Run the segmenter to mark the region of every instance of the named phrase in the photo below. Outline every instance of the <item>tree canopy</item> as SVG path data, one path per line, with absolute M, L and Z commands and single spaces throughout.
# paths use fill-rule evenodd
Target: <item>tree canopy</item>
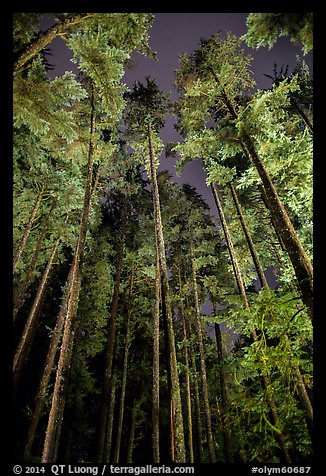
M 313 392 L 312 262 L 313 258 L 313 81 L 307 64 L 299 59 L 292 72 L 273 64 L 266 74 L 272 82 L 270 88 L 257 91 L 248 47 L 273 46 L 281 35 L 301 42 L 305 54 L 312 50 L 312 13 L 249 13 L 246 34 L 241 38 L 222 30 L 208 38 L 199 38 L 196 50 L 180 54 L 175 76 L 176 101 L 149 76 L 128 88 L 122 79 L 134 51 L 161 60 L 149 47 L 150 31 L 156 16 L 148 13 L 53 13 L 54 25 L 44 32 L 40 27 L 41 13 L 15 13 L 13 19 L 14 76 L 13 81 L 13 308 L 14 459 L 19 463 L 160 463 L 272 463 L 308 465 L 312 462 Z M 200 159 L 217 210 L 212 210 L 195 186 L 175 179 L 164 167 L 163 156 L 176 160 L 176 173 L 180 176 L 186 163 Z M 57 36 L 63 37 L 79 73 L 67 72 L 51 80 L 48 50 Z M 181 140 L 165 144 L 162 133 L 167 116 L 173 114 Z

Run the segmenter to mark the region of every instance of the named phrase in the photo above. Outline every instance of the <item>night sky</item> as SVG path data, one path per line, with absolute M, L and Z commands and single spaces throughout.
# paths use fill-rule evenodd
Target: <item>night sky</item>
M 122 79 L 130 88 L 135 81 L 145 82 L 145 76 L 149 76 L 156 81 L 159 88 L 165 92 L 171 92 L 172 101 L 178 100 L 178 96 L 173 86 L 174 80 L 174 72 L 178 67 L 178 56 L 183 53 L 189 53 L 197 48 L 201 37 L 207 38 L 220 30 L 224 33 L 228 31 L 240 37 L 247 32 L 246 19 L 249 13 L 153 13 L 155 17 L 152 28 L 149 30 L 150 38 L 149 44 L 152 49 L 157 52 L 157 61 L 149 59 L 138 53 L 133 53 L 131 63 Z M 266 46 L 256 50 L 243 46 L 253 57 L 251 68 L 258 89 L 266 89 L 271 87 L 272 81 L 263 74 L 273 75 L 274 62 L 280 67 L 289 65 L 289 73 L 293 70 L 297 55 L 303 58 L 300 46 L 294 45 L 287 36 L 279 39 L 275 46 L 270 50 Z M 211 191 L 205 183 L 206 175 L 202 169 L 200 159 L 185 166 L 181 176 L 177 177 L 175 171 L 175 159 L 161 156 L 159 169 L 168 169 L 177 183 L 188 183 L 196 187 L 198 192 L 204 197 L 211 209 L 212 214 L 216 216 L 216 210 Z M 49 73 L 51 78 L 70 70 L 77 72 L 76 64 L 70 62 L 71 54 L 62 38 L 58 38 L 49 45 L 53 56 L 48 61 L 55 65 L 55 69 Z M 168 115 L 165 126 L 160 135 L 165 143 L 180 140 L 180 136 L 174 128 L 175 118 Z M 312 52 L 304 57 L 312 73 Z M 53 22 L 48 18 L 42 22 L 43 28 L 48 28 Z

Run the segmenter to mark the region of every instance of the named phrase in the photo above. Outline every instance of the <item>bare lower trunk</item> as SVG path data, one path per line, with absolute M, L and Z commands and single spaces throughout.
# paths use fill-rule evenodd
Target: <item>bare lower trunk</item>
M 224 455 L 226 463 L 233 463 L 233 455 L 232 440 L 231 433 L 229 429 L 225 427 L 224 421 L 225 417 L 227 417 L 229 409 L 229 401 L 227 388 L 223 366 L 224 360 L 222 340 L 221 332 L 219 324 L 215 322 L 215 332 L 217 347 L 217 352 L 219 367 L 219 374 L 221 393 L 221 400 L 222 414 L 223 426 L 224 448 Z M 215 317 L 217 314 L 216 303 L 213 300 L 213 307 Z
M 122 231 L 122 235 L 120 238 L 118 250 L 117 263 L 115 278 L 114 290 L 108 327 L 108 332 L 105 353 L 105 367 L 103 379 L 100 418 L 98 437 L 98 454 L 97 458 L 98 463 L 106 462 L 103 458 L 106 436 L 106 432 L 108 413 L 108 407 L 112 376 L 113 363 L 115 343 L 116 341 L 116 323 L 118 312 L 119 297 L 120 283 L 122 271 L 124 251 L 124 231 Z
M 236 281 L 240 294 L 242 295 L 245 306 L 249 306 L 249 305 L 246 293 L 245 286 L 240 268 L 231 237 L 224 213 L 223 209 L 216 185 L 212 182 L 211 186 L 213 193 L 218 212 L 222 226 L 227 245 Z
M 187 406 L 188 440 L 188 444 L 189 462 L 194 464 L 193 438 L 192 412 L 191 403 L 191 396 L 190 373 L 189 358 L 188 339 L 187 334 L 186 323 L 184 313 L 183 293 L 182 289 L 181 270 L 179 262 L 178 271 L 178 281 L 180 300 L 179 310 L 182 323 L 183 336 L 185 344 L 184 351 L 186 371 L 186 402 Z
M 115 366 L 112 370 L 112 377 L 111 381 L 109 399 L 107 402 L 108 411 L 107 409 L 107 417 L 105 431 L 105 438 L 103 454 L 103 462 L 108 463 L 110 462 L 112 443 L 113 427 L 114 411 L 116 399 L 116 386 L 117 372 Z
M 135 432 L 137 424 L 137 420 L 138 414 L 140 410 L 141 405 L 142 405 L 143 398 L 142 396 L 139 400 L 135 399 L 133 403 L 131 419 L 130 430 L 128 445 L 127 452 L 127 463 L 132 463 L 133 461 L 133 453 L 135 445 Z
M 27 362 L 31 345 L 35 332 L 37 324 L 38 313 L 46 288 L 47 281 L 58 249 L 60 240 L 58 240 L 53 248 L 48 262 L 37 291 L 32 307 L 30 311 L 18 346 L 13 359 L 13 371 L 14 373 L 13 380 L 15 388 L 17 388 L 20 377 Z
M 194 257 L 194 252 L 191 244 L 191 256 L 192 272 L 193 288 L 195 304 L 196 316 L 196 326 L 195 324 L 197 338 L 197 342 L 199 347 L 200 363 L 201 376 L 202 392 L 204 404 L 206 420 L 207 433 L 208 445 L 211 464 L 216 462 L 215 447 L 213 436 L 211 418 L 211 414 L 209 400 L 207 379 L 206 370 L 205 355 L 203 339 L 203 335 L 200 312 L 200 308 L 197 285 L 196 276 L 195 264 Z
M 265 276 L 263 268 L 257 254 L 256 248 L 254 244 L 244 216 L 237 195 L 236 191 L 233 184 L 229 183 L 229 188 L 231 192 L 240 222 L 253 260 L 255 265 L 258 276 L 262 287 L 268 287 L 268 283 Z
M 156 276 L 155 291 L 154 329 L 153 336 L 153 372 L 152 395 L 152 440 L 153 462 L 156 463 L 160 463 L 159 425 L 159 412 L 160 404 L 159 393 L 160 389 L 159 378 L 159 371 L 160 359 L 159 355 L 160 349 L 160 330 L 159 326 L 160 322 L 160 303 L 161 299 L 160 292 L 161 285 L 160 272 L 160 265 L 158 252 L 157 248 Z
M 52 371 L 54 366 L 55 359 L 63 329 L 66 310 L 67 301 L 64 296 L 57 318 L 55 327 L 53 330 L 51 339 L 41 378 L 39 384 L 34 401 L 34 406 L 32 416 L 28 430 L 24 453 L 25 457 L 30 454 L 36 431 L 48 391 L 48 388 Z M 72 267 L 70 269 L 65 287 L 64 295 L 66 294 L 72 279 Z
M 115 448 L 114 459 L 113 463 L 119 463 L 120 452 L 122 431 L 124 414 L 125 396 L 126 392 L 127 376 L 127 371 L 129 350 L 130 344 L 131 334 L 130 323 L 131 313 L 131 309 L 128 309 L 127 326 L 124 352 L 123 371 L 121 391 L 119 412 L 118 419 L 118 426 L 117 430 Z M 133 284 L 133 270 L 131 273 L 131 278 L 129 298 L 129 302 L 130 304 L 131 292 Z
M 199 389 L 199 385 L 198 381 L 199 381 L 197 369 L 195 356 L 193 347 L 191 344 L 190 349 L 191 363 L 194 374 L 193 379 L 194 396 L 195 404 L 196 425 L 197 447 L 199 464 L 203 462 L 203 453 L 202 434 L 201 411 L 201 402 Z M 192 327 L 190 322 L 190 334 L 194 333 L 193 332 Z
M 220 216 L 222 224 L 229 250 L 233 267 L 235 273 L 235 277 L 238 289 L 243 299 L 245 309 L 250 307 L 246 292 L 242 275 L 240 268 L 238 264 L 237 257 L 233 246 L 232 241 L 218 195 L 217 190 L 213 187 L 214 196 Z M 285 462 L 291 465 L 291 458 L 285 443 L 285 435 L 280 429 L 280 422 L 272 394 L 271 388 L 268 377 L 263 375 L 262 380 L 263 386 L 266 392 L 268 403 L 269 404 L 274 426 L 276 429 L 276 437 L 279 443 Z M 253 340 L 256 342 L 258 338 L 254 327 L 251 331 Z M 262 362 L 264 362 L 264 356 L 262 356 Z
M 181 463 L 186 461 L 183 421 L 181 399 L 177 362 L 174 331 L 173 326 L 172 307 L 169 287 L 168 276 L 165 254 L 165 249 L 160 208 L 159 195 L 155 169 L 154 164 L 154 159 L 152 145 L 152 135 L 151 128 L 149 125 L 148 132 L 149 155 L 150 161 L 151 175 L 153 191 L 153 195 L 155 222 L 156 229 L 158 234 L 157 238 L 159 250 L 160 265 L 162 273 L 162 286 L 164 290 L 164 297 L 166 309 L 167 332 L 170 345 L 169 365 L 171 370 L 173 414 L 174 434 L 175 462 Z

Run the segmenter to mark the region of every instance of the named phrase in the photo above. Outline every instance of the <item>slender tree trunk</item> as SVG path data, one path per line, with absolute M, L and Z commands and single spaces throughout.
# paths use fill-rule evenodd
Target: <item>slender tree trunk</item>
M 307 392 L 305 384 L 302 375 L 298 366 L 293 364 L 293 372 L 296 386 L 298 393 L 299 399 L 302 407 L 305 411 L 306 418 L 309 430 L 312 434 L 313 424 L 313 407 Z M 285 337 L 289 340 L 288 336 Z
M 15 301 L 13 311 L 13 322 L 15 323 L 17 316 L 18 312 L 20 308 L 24 302 L 27 290 L 30 284 L 32 279 L 35 266 L 47 232 L 48 231 L 44 230 L 43 231 L 40 236 L 36 247 L 31 261 L 28 270 L 25 280 L 23 284 Z
M 244 233 L 246 237 L 247 243 L 251 253 L 256 269 L 258 275 L 263 286 L 269 288 L 268 282 L 265 278 L 258 254 L 257 253 L 248 228 L 246 224 L 245 220 L 242 214 L 241 207 L 237 198 L 236 192 L 232 184 L 230 184 L 230 189 L 234 200 Z M 312 418 L 313 412 L 311 403 L 307 394 L 305 386 L 299 368 L 295 365 L 293 369 L 295 377 L 296 385 L 299 396 L 300 401 L 302 406 L 305 411 L 310 425 L 312 425 Z
M 98 440 L 98 463 L 107 462 L 103 460 L 106 436 L 106 432 L 108 415 L 108 406 L 110 391 L 112 377 L 113 361 L 116 338 L 116 323 L 118 311 L 120 283 L 123 265 L 124 247 L 124 225 L 123 225 L 118 247 L 117 264 L 115 277 L 114 290 L 108 327 L 108 332 L 105 353 L 105 367 L 103 379 L 101 406 Z
M 296 111 L 301 117 L 305 123 L 309 130 L 312 135 L 313 135 L 313 125 L 308 116 L 305 112 L 303 108 L 299 106 L 299 104 L 294 101 L 292 103 Z
M 162 315 L 164 334 L 164 348 L 165 354 L 163 360 L 166 364 L 167 377 L 169 406 L 169 426 L 170 446 L 171 462 L 174 463 L 175 461 L 174 432 L 174 427 L 172 395 L 172 385 L 171 370 L 170 366 L 169 357 L 171 353 L 170 343 L 168 339 L 168 335 L 165 299 L 165 292 L 161 280 L 161 295 Z
M 160 302 L 161 298 L 160 293 L 161 284 L 160 271 L 160 264 L 158 250 L 158 245 L 157 247 L 156 277 L 155 288 L 155 300 L 154 321 L 153 344 L 153 367 L 152 376 L 153 380 L 152 385 L 152 440 L 153 462 L 156 463 L 160 463 L 159 417 L 160 400 L 159 395 L 160 388 L 159 377 L 160 359 L 159 355 L 160 349 Z
M 159 249 L 160 266 L 162 273 L 162 284 L 164 291 L 164 296 L 166 308 L 166 314 L 168 338 L 170 345 L 170 354 L 169 363 L 171 371 L 173 412 L 173 421 L 175 426 L 174 431 L 175 462 L 181 463 L 186 461 L 183 421 L 181 399 L 180 389 L 177 365 L 177 360 L 173 324 L 172 309 L 168 278 L 167 268 L 165 254 L 165 249 L 162 225 L 160 209 L 159 195 L 155 169 L 154 164 L 154 158 L 152 146 L 152 134 L 151 127 L 149 124 L 148 133 L 149 154 L 153 193 L 154 211 L 156 227 L 158 235 L 157 238 Z
M 132 463 L 133 461 L 133 454 L 135 442 L 135 432 L 137 423 L 137 419 L 139 411 L 143 401 L 143 397 L 139 398 L 141 399 L 134 399 L 132 410 L 131 419 L 130 430 L 128 446 L 127 451 L 127 463 Z
M 201 404 L 198 380 L 198 375 L 196 363 L 195 354 L 193 347 L 193 345 L 190 345 L 190 352 L 192 368 L 194 373 L 193 382 L 194 393 L 195 401 L 196 428 L 197 438 L 197 446 L 199 463 L 203 463 L 203 455 L 202 434 L 201 411 Z M 191 323 L 189 323 L 190 327 L 190 334 L 193 335 L 194 333 L 191 327 Z
M 221 332 L 219 324 L 215 322 L 215 332 L 217 347 L 217 352 L 219 367 L 219 375 L 221 392 L 221 396 L 222 418 L 224 425 L 224 420 L 228 413 L 229 405 L 229 401 L 226 382 L 225 377 L 223 366 L 224 360 L 222 340 Z M 230 430 L 223 426 L 224 446 L 225 463 L 233 463 L 233 456 L 232 439 Z M 214 315 L 217 315 L 216 302 L 213 300 Z
M 240 293 L 242 295 L 245 306 L 248 307 L 249 305 L 245 289 L 245 287 L 240 268 L 235 251 L 232 240 L 226 220 L 221 202 L 219 197 L 217 188 L 214 182 L 211 186 L 220 219 L 225 237 L 230 257 L 236 280 L 237 285 Z
M 237 195 L 236 191 L 232 183 L 230 182 L 229 187 L 237 212 L 243 231 L 245 235 L 250 252 L 255 265 L 258 276 L 262 287 L 268 288 L 268 283 L 264 273 L 264 271 L 260 261 L 254 244 L 244 216 Z
M 263 186 L 261 186 L 259 187 L 262 200 L 263 200 L 264 204 L 268 211 L 270 215 L 270 220 L 273 228 L 278 239 L 278 241 L 282 250 L 282 251 L 286 252 L 286 249 L 283 242 L 281 237 L 277 226 L 275 220 L 268 207 L 268 202 L 267 200 L 265 191 Z
M 131 318 L 131 308 L 129 307 L 127 314 L 127 324 L 125 344 L 124 354 L 123 369 L 122 384 L 121 391 L 119 412 L 118 419 L 118 427 L 117 431 L 114 458 L 114 463 L 119 463 L 122 429 L 123 425 L 124 411 L 126 389 L 127 379 L 127 371 L 129 350 L 131 338 L 131 326 L 130 322 Z M 131 306 L 131 300 L 133 285 L 133 277 L 134 271 L 132 266 L 130 278 L 128 306 L 130 306 Z
M 267 205 L 272 215 L 292 264 L 302 293 L 302 298 L 308 309 L 311 319 L 313 318 L 313 269 L 310 261 L 303 247 L 288 215 L 278 195 L 275 187 L 264 165 L 256 151 L 253 140 L 247 132 L 243 132 L 241 139 L 241 143 L 243 147 L 247 152 L 261 179 L 265 192 Z M 233 106 L 224 89 L 222 88 L 221 98 L 230 115 L 233 120 L 237 120 L 237 114 Z M 215 81 L 220 85 L 219 80 L 214 71 L 211 69 Z
M 71 267 L 71 285 L 67 288 L 65 322 L 62 341 L 51 406 L 42 457 L 42 463 L 52 462 L 56 428 L 61 424 L 59 417 L 62 412 L 60 408 L 64 403 L 64 384 L 71 364 L 70 359 L 73 343 L 75 319 L 78 303 L 80 288 L 82 259 L 86 238 L 88 219 L 91 205 L 92 187 L 93 153 L 94 150 L 93 137 L 95 127 L 94 98 L 92 89 L 91 100 L 90 131 L 86 184 L 85 187 L 84 201 L 79 234 Z
M 13 359 L 13 373 L 14 371 L 13 382 L 16 389 L 18 387 L 18 383 L 21 373 L 22 373 L 27 362 L 31 345 L 36 329 L 38 317 L 38 313 L 46 288 L 48 278 L 60 243 L 60 239 L 58 239 L 53 248 L 48 262 L 37 291 L 32 307 L 30 311 L 18 346 Z
M 209 402 L 208 388 L 206 370 L 205 355 L 203 339 L 203 335 L 200 312 L 200 308 L 196 276 L 194 252 L 192 244 L 190 245 L 192 272 L 193 288 L 195 304 L 196 316 L 196 329 L 197 341 L 199 348 L 201 379 L 203 398 L 205 411 L 208 443 L 209 452 L 211 463 L 216 463 L 215 446 L 212 429 L 210 405 Z
M 265 190 L 268 207 L 274 217 L 275 222 L 294 269 L 302 295 L 302 299 L 308 309 L 311 319 L 313 318 L 313 269 L 309 259 L 300 241 L 289 217 L 283 205 L 280 200 L 273 184 L 259 157 L 255 151 L 253 143 L 248 135 L 245 135 L 243 142 L 248 151 L 251 158 L 261 178 Z
M 89 17 L 96 15 L 93 13 L 78 13 L 72 17 L 64 19 L 58 22 L 47 30 L 39 35 L 39 37 L 30 44 L 25 50 L 21 52 L 17 60 L 14 64 L 13 72 L 16 73 L 20 71 L 28 61 L 38 54 L 42 50 L 55 39 L 58 35 L 63 35 L 66 30 L 75 25 L 79 23 Z
M 53 331 L 44 367 L 34 401 L 34 407 L 27 435 L 25 446 L 24 455 L 27 456 L 30 454 L 39 420 L 43 409 L 48 390 L 49 383 L 55 360 L 64 324 L 67 302 L 66 295 L 71 284 L 72 277 L 72 268 L 71 266 L 66 283 L 63 300 L 57 318 L 55 327 Z
M 188 444 L 189 462 L 194 464 L 193 438 L 192 412 L 191 403 L 191 396 L 190 373 L 189 358 L 188 339 L 187 334 L 186 323 L 184 313 L 183 293 L 182 289 L 181 270 L 181 265 L 179 262 L 178 271 L 178 280 L 180 300 L 179 309 L 182 322 L 183 337 L 185 344 L 184 350 L 186 371 L 186 397 L 187 409 L 188 431 Z
M 105 432 L 105 437 L 103 455 L 103 462 L 108 463 L 110 462 L 112 443 L 114 412 L 116 397 L 116 389 L 117 371 L 114 365 L 112 371 L 112 376 L 111 380 L 110 389 L 109 401 L 107 403 L 108 408 L 107 412 L 107 416 Z
M 37 195 L 35 203 L 30 216 L 22 237 L 13 260 L 13 272 L 15 272 L 18 263 L 25 248 L 28 237 L 39 210 L 42 198 L 44 193 L 45 187 L 46 186 L 42 185 Z
M 244 304 L 246 308 L 250 307 L 246 292 L 244 283 L 233 245 L 230 233 L 229 232 L 228 227 L 218 195 L 215 185 L 212 184 L 214 196 L 217 206 L 222 224 L 231 258 L 235 275 L 235 277 L 238 289 L 243 299 Z M 284 459 L 287 464 L 291 464 L 291 458 L 285 443 L 285 436 L 283 432 L 279 430 L 280 422 L 272 394 L 271 387 L 268 376 L 262 374 L 262 381 L 266 394 L 274 426 L 277 430 L 277 438 L 284 457 Z M 257 343 L 258 339 L 255 328 L 254 327 L 251 331 L 253 340 Z

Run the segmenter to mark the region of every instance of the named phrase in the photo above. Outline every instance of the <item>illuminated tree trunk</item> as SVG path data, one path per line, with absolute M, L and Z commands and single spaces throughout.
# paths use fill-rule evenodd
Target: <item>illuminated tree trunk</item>
M 119 412 L 118 419 L 118 425 L 116 438 L 114 458 L 114 463 L 119 463 L 122 429 L 123 425 L 124 411 L 126 390 L 127 378 L 127 371 L 129 351 L 131 339 L 131 322 L 130 324 L 131 316 L 131 309 L 132 308 L 128 307 L 127 316 L 127 324 L 124 353 L 123 371 L 121 391 Z M 129 291 L 128 306 L 132 305 L 131 304 L 131 300 L 133 285 L 134 273 L 132 265 L 130 279 Z
M 180 301 L 179 308 L 182 324 L 183 336 L 185 344 L 184 345 L 184 351 L 186 371 L 186 400 L 187 408 L 188 438 L 188 444 L 189 462 L 194 464 L 193 438 L 192 412 L 191 403 L 191 394 L 190 373 L 189 358 L 188 339 L 187 334 L 186 323 L 184 313 L 184 308 L 182 287 L 181 272 L 180 262 L 178 268 L 178 281 Z
M 236 281 L 239 291 L 243 298 L 245 306 L 249 306 L 244 283 L 239 265 L 233 244 L 232 240 L 226 220 L 221 202 L 216 185 L 212 182 L 211 186 L 213 193 L 219 216 L 222 226 L 230 257 L 235 276 Z
M 174 431 L 175 462 L 181 463 L 186 461 L 183 421 L 181 399 L 180 389 L 177 365 L 177 361 L 173 323 L 171 300 L 168 280 L 168 276 L 165 253 L 165 249 L 162 225 L 161 217 L 159 196 L 152 145 L 152 135 L 151 128 L 149 125 L 148 130 L 148 139 L 150 166 L 152 183 L 155 224 L 157 235 L 157 241 L 159 253 L 160 264 L 162 275 L 162 289 L 165 291 L 162 294 L 162 301 L 164 298 L 166 310 L 166 323 L 167 335 L 170 347 L 169 359 L 169 363 L 171 374 L 171 389 L 172 393 L 171 397 L 172 403 Z
M 250 307 L 246 292 L 242 275 L 227 224 L 219 197 L 215 185 L 212 185 L 215 201 L 218 209 L 221 221 L 228 247 L 234 271 L 236 281 L 239 292 L 241 294 L 245 308 L 249 308 Z M 291 458 L 285 442 L 286 440 L 284 433 L 279 429 L 280 425 L 280 422 L 278 414 L 272 394 L 271 386 L 269 378 L 266 374 L 261 376 L 263 386 L 265 390 L 268 403 L 270 408 L 273 424 L 276 429 L 276 437 L 279 443 L 284 459 L 287 464 L 291 464 Z M 254 326 L 251 330 L 252 337 L 255 343 L 259 340 Z M 261 362 L 264 362 L 263 358 Z
M 124 248 L 124 224 L 123 226 L 122 235 L 119 240 L 114 289 L 114 290 L 108 327 L 108 332 L 105 353 L 105 367 L 103 379 L 100 418 L 98 438 L 98 462 L 100 463 L 109 462 L 103 459 L 107 435 L 106 436 L 107 427 L 109 400 L 109 395 L 110 397 L 114 353 L 116 338 L 116 323 L 118 312 L 119 294 L 121 277 L 123 264 Z
M 18 387 L 18 383 L 21 373 L 22 373 L 27 362 L 31 345 L 35 332 L 38 320 L 38 313 L 46 288 L 47 281 L 59 246 L 60 240 L 57 241 L 53 248 L 48 262 L 39 285 L 38 290 L 24 327 L 22 335 L 13 359 L 13 382 L 16 389 Z
M 199 463 L 203 463 L 203 453 L 202 434 L 201 411 L 201 402 L 200 398 L 199 385 L 198 381 L 199 381 L 196 363 L 195 352 L 193 346 L 194 345 L 190 345 L 190 351 L 191 363 L 194 375 L 193 378 L 194 397 L 195 403 L 196 427 L 196 435 L 198 455 Z M 194 332 L 192 328 L 191 324 L 189 321 L 190 331 L 191 336 Z
M 159 427 L 159 411 L 160 405 L 159 392 L 160 388 L 159 381 L 159 371 L 160 359 L 159 355 L 160 349 L 160 330 L 159 326 L 160 322 L 160 303 L 161 299 L 160 292 L 161 285 L 160 270 L 160 264 L 158 250 L 157 246 L 156 280 L 155 285 L 155 298 L 154 321 L 153 346 L 153 367 L 152 376 L 153 380 L 152 387 L 152 440 L 153 462 L 156 463 L 160 463 Z
M 53 462 L 53 454 L 57 428 L 60 428 L 65 400 L 65 386 L 71 363 L 71 353 L 73 345 L 75 320 L 79 296 L 81 280 L 81 270 L 83 254 L 86 238 L 88 219 L 91 205 L 92 189 L 93 154 L 94 150 L 93 137 L 95 125 L 94 102 L 93 92 L 92 90 L 91 101 L 90 128 L 90 136 L 88 153 L 87 172 L 85 188 L 84 201 L 79 234 L 76 245 L 75 252 L 69 273 L 71 277 L 67 291 L 65 301 L 62 306 L 65 310 L 64 323 L 65 321 L 58 365 L 52 399 L 42 457 L 42 463 Z
M 228 414 L 229 404 L 228 392 L 227 388 L 223 366 L 224 360 L 222 340 L 221 332 L 219 324 L 215 322 L 215 332 L 217 347 L 217 352 L 219 367 L 219 376 L 221 392 L 221 399 L 222 415 L 223 421 Z M 233 456 L 232 439 L 230 430 L 223 426 L 224 447 L 225 463 L 233 463 Z M 215 301 L 213 299 L 213 305 L 214 315 L 217 316 L 217 310 Z
M 110 460 L 112 444 L 113 428 L 114 411 L 116 399 L 116 387 L 117 371 L 114 365 L 113 367 L 111 383 L 110 387 L 110 391 L 109 400 L 107 403 L 108 407 L 107 414 L 107 418 L 105 432 L 105 438 L 103 454 L 103 461 L 108 463 Z
M 268 288 L 269 286 L 267 281 L 264 275 L 260 260 L 255 248 L 252 238 L 243 216 L 239 202 L 237 197 L 236 192 L 232 184 L 230 184 L 230 188 L 236 207 L 247 242 L 249 248 L 256 268 L 257 273 L 260 279 L 262 286 Z M 295 364 L 293 370 L 294 372 L 296 385 L 301 405 L 306 412 L 306 416 L 310 425 L 312 425 L 313 413 L 313 409 L 304 384 L 300 370 Z
M 191 243 L 190 245 L 191 259 L 193 288 L 195 304 L 196 316 L 195 326 L 199 350 L 201 377 L 202 390 L 204 405 L 206 420 L 207 433 L 208 445 L 211 464 L 216 462 L 215 447 L 212 430 L 211 415 L 209 400 L 207 379 L 206 370 L 205 355 L 202 331 L 202 326 L 201 322 L 200 309 L 196 276 L 194 253 L 193 248 Z
M 268 288 L 268 283 L 264 273 L 264 271 L 259 258 L 249 230 L 238 199 L 236 191 L 233 185 L 230 182 L 229 187 L 237 212 L 240 221 L 251 255 L 254 262 L 259 279 L 262 287 Z
M 266 204 L 272 215 L 281 238 L 293 266 L 294 270 L 302 295 L 302 299 L 308 308 L 311 319 L 313 318 L 313 269 L 310 261 L 303 247 L 288 215 L 278 195 L 275 187 L 262 161 L 256 151 L 253 140 L 247 132 L 243 132 L 240 140 L 243 148 L 247 152 L 261 179 L 266 197 Z M 222 88 L 221 98 L 233 121 L 237 119 L 237 114 L 233 106 L 224 89 Z M 220 85 L 219 79 L 211 68 L 211 72 L 218 85 Z
M 137 419 L 141 406 L 143 402 L 143 396 L 139 398 L 141 399 L 135 399 L 133 403 L 131 418 L 130 429 L 128 445 L 127 452 L 127 463 L 132 463 L 133 461 L 133 453 L 135 445 L 135 432 L 137 424 Z
M 65 30 L 69 29 L 70 27 L 79 23 L 85 19 L 94 15 L 94 13 L 78 13 L 72 17 L 64 19 L 58 22 L 47 30 L 39 35 L 39 37 L 30 44 L 25 50 L 21 52 L 18 58 L 14 64 L 14 73 L 19 72 L 23 68 L 25 64 L 35 56 L 56 38 L 56 37 L 64 34 Z

